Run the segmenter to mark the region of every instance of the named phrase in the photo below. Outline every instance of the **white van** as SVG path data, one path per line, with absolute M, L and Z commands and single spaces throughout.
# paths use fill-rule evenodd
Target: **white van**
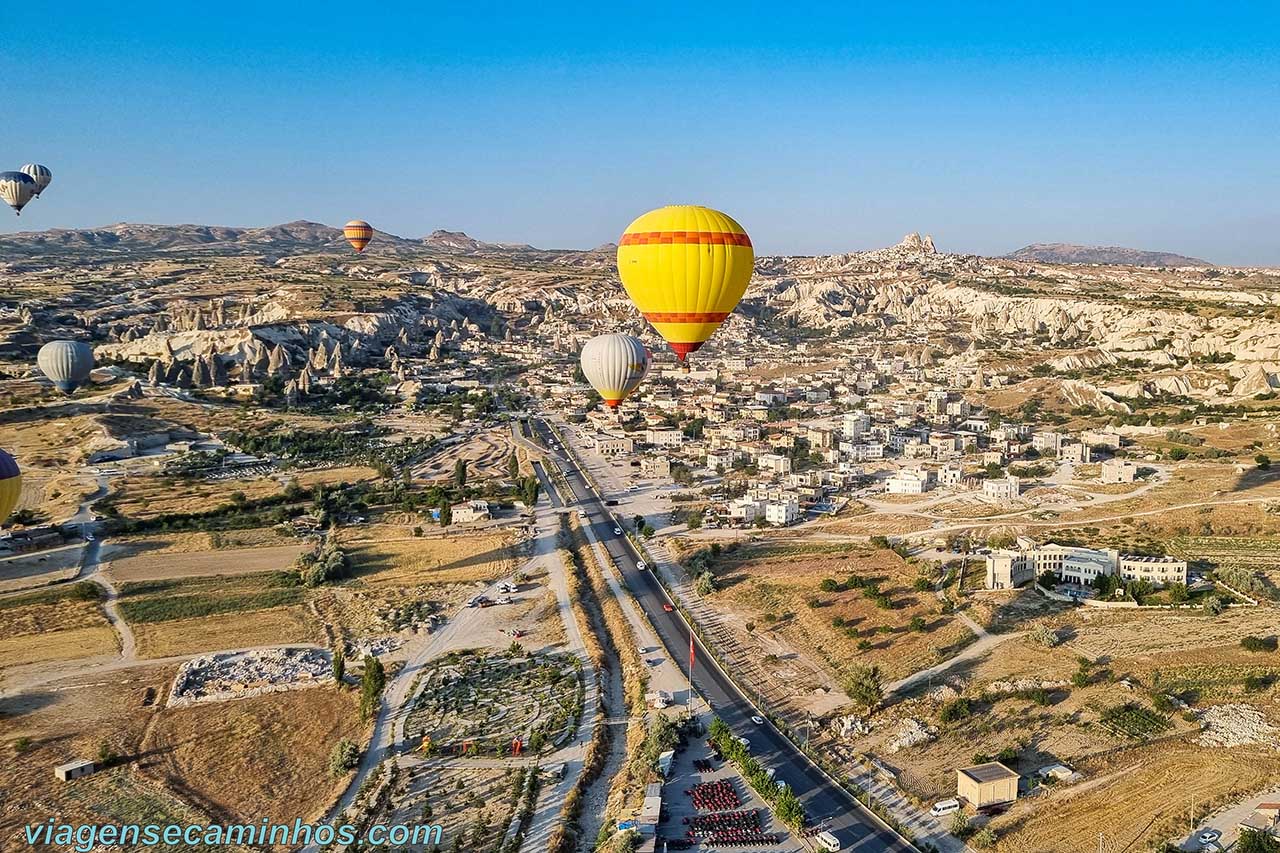
M 957 812 L 960 808 L 960 804 L 958 800 L 953 798 L 937 802 L 931 807 L 930 814 L 935 817 L 940 817 Z
M 839 839 L 829 831 L 824 831 L 817 834 L 816 839 L 820 847 L 832 853 L 837 853 L 842 849 L 842 845 Z

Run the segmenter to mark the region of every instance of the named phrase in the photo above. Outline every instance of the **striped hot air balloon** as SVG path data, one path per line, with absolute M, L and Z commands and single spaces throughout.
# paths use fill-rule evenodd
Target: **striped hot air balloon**
M 12 456 L 0 448 L 0 524 L 6 520 L 17 504 L 21 490 L 21 475 L 18 465 Z
M 39 197 L 42 193 L 50 184 L 52 180 L 52 172 L 48 167 L 40 164 L 27 164 L 21 167 L 20 171 L 33 179 L 36 183 L 35 196 Z
M 749 236 L 735 220 L 723 213 L 701 206 L 667 206 L 648 212 L 631 223 L 621 237 L 617 253 L 618 272 L 628 294 L 642 314 L 664 338 L 681 362 L 710 338 L 737 305 L 745 290 L 753 270 L 754 254 Z
M 590 338 L 583 347 L 580 357 L 580 363 L 584 375 L 610 408 L 615 408 L 637 388 L 649 371 L 652 359 L 650 352 L 641 341 L 632 336 L 620 334 L 608 334 Z
M 6 171 L 0 173 L 0 199 L 13 208 L 18 216 L 26 204 L 37 194 L 37 185 L 33 178 L 22 172 Z
M 37 363 L 42 372 L 65 394 L 71 394 L 88 378 L 93 368 L 94 356 L 91 347 L 85 343 L 71 340 L 56 340 L 48 343 L 41 347 L 37 355 Z
M 345 237 L 358 254 L 362 252 L 374 235 L 374 230 L 368 223 L 362 220 L 350 220 L 344 227 L 343 231 Z

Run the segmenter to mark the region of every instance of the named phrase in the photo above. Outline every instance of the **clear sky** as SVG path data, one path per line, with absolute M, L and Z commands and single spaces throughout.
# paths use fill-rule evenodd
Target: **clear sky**
M 55 171 L 54 185 L 18 219 L 0 209 L 0 231 L 136 222 L 265 225 L 302 218 L 337 224 L 355 216 L 407 237 L 446 227 L 490 241 L 519 241 L 545 247 L 588 247 L 615 239 L 633 216 L 663 203 L 698 202 L 728 211 L 750 231 L 758 252 L 812 254 L 889 245 L 909 231 L 930 232 L 941 249 L 1000 254 L 1031 242 L 1078 242 L 1176 251 L 1224 263 L 1280 264 L 1280 3 L 1079 2 L 957 3 L 481 3 L 120 3 L 0 2 L 0 168 L 43 161 Z

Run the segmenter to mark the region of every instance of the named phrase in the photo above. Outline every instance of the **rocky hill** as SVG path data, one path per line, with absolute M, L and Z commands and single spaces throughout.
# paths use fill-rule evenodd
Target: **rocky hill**
M 1122 247 L 1104 247 L 1062 243 L 1035 243 L 1004 256 L 1009 259 L 1059 264 L 1103 264 L 1151 267 L 1214 267 L 1211 262 L 1170 252 L 1151 251 Z

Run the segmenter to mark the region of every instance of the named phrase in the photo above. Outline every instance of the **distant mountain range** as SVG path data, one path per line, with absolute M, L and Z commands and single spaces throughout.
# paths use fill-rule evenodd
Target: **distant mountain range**
M 350 251 L 340 228 L 301 220 L 272 226 L 253 228 L 185 224 L 169 225 L 121 223 L 94 229 L 61 229 L 0 235 L 0 259 L 31 259 L 50 252 L 104 258 L 116 253 L 162 254 L 177 251 L 226 255 L 253 254 L 277 255 Z M 1004 256 L 1008 259 L 1043 263 L 1096 264 L 1172 267 L 1213 267 L 1208 261 L 1167 252 L 1158 252 L 1119 247 L 1099 247 L 1062 243 L 1035 243 Z M 403 237 L 376 230 L 368 254 L 425 251 L 461 255 L 528 253 L 566 254 L 566 250 L 541 250 L 526 244 L 490 243 L 478 240 L 460 231 L 437 230 L 420 239 Z M 936 253 L 931 238 L 910 233 L 899 246 L 881 252 Z M 617 244 L 608 243 L 587 251 L 568 251 L 584 257 L 612 256 Z
M 1035 243 L 1003 256 L 1010 259 L 1049 263 L 1103 264 L 1162 267 L 1180 267 L 1184 266 L 1211 267 L 1216 265 L 1204 260 L 1168 252 L 1151 251 L 1122 247 L 1104 247 L 1062 243 Z
M 95 229 L 61 229 L 0 235 L 0 261 L 7 255 L 26 258 L 53 251 L 74 254 L 89 252 L 108 255 L 114 252 L 162 253 L 172 251 L 207 251 L 212 254 L 266 253 L 276 254 L 334 251 L 350 252 L 341 229 L 315 222 L 301 220 L 269 227 L 251 228 L 193 225 L 161 225 L 121 223 Z M 455 254 L 477 254 L 540 251 L 522 244 L 493 244 L 475 240 L 464 233 L 438 230 L 421 239 L 406 238 L 376 230 L 368 250 L 371 254 L 388 250 L 420 251 L 425 250 Z

